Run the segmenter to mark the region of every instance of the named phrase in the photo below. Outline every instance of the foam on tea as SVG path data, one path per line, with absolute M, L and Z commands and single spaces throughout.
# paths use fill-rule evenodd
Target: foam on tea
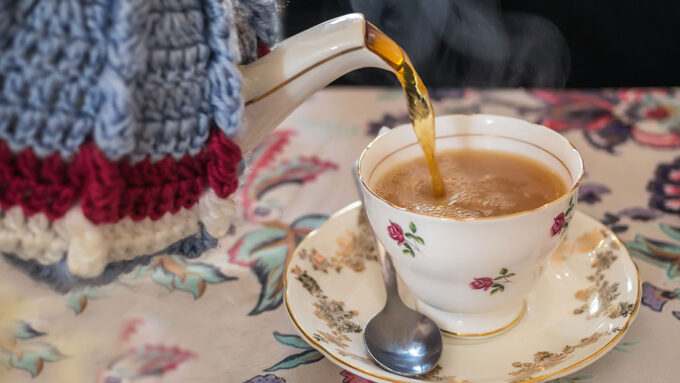
M 382 198 L 396 205 L 413 211 L 436 216 L 460 219 L 470 219 L 503 215 L 524 211 L 539 207 L 558 198 L 566 192 L 566 186 L 559 176 L 543 164 L 527 157 L 505 152 L 485 150 L 466 149 L 438 151 L 436 158 L 443 180 L 446 192 L 443 197 L 434 197 L 427 164 L 424 158 L 419 157 L 393 165 L 370 188 Z

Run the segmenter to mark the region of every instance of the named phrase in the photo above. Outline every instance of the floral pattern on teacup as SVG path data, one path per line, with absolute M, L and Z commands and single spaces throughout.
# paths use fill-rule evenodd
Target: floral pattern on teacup
M 568 208 L 565 212 L 561 212 L 553 218 L 553 223 L 550 229 L 551 236 L 555 236 L 565 232 L 571 219 L 573 215 L 574 209 L 574 198 L 573 195 L 570 199 Z
M 477 290 L 482 290 L 486 292 L 490 289 L 489 295 L 492 295 L 498 292 L 504 292 L 506 283 L 513 282 L 509 279 L 517 274 L 509 272 L 507 268 L 502 268 L 499 272 L 498 276 L 494 278 L 488 277 L 477 277 L 473 278 L 473 281 L 469 283 L 470 288 Z
M 426 244 L 422 237 L 416 235 L 417 229 L 416 225 L 412 222 L 409 223 L 409 231 L 405 233 L 400 225 L 390 220 L 390 224 L 387 229 L 390 238 L 397 242 L 397 246 L 403 246 L 402 252 L 415 258 L 415 251 L 422 253 L 417 244 L 423 245 Z

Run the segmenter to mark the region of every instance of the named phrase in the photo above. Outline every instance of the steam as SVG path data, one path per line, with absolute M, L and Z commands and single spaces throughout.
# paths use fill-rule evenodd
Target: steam
M 536 15 L 514 12 L 502 12 L 499 0 L 431 0 L 423 1 L 401 0 L 349 0 L 354 11 L 364 13 L 368 19 L 399 44 L 409 55 L 426 84 L 433 83 L 446 86 L 514 86 L 537 87 L 562 87 L 566 82 L 570 67 L 569 51 L 565 40 L 556 26 L 546 19 Z

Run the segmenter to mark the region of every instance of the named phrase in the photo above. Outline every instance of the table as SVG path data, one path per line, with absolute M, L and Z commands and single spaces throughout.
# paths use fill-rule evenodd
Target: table
M 372 88 L 333 88 L 318 92 L 297 110 L 246 159 L 249 165 L 235 198 L 239 207 L 232 230 L 214 249 L 195 261 L 168 255 L 143 266 L 110 285 L 61 295 L 31 281 L 5 264 L 0 265 L 0 319 L 13 318 L 16 343 L 13 349 L 0 349 L 0 381 L 17 382 L 226 382 L 279 383 L 330 382 L 361 383 L 368 382 L 326 361 L 298 336 L 282 304 L 282 267 L 296 245 L 309 231 L 321 224 L 329 214 L 357 199 L 350 172 L 351 164 L 382 125 L 393 126 L 407 121 L 405 102 L 400 90 Z M 680 380 L 680 143 L 680 89 L 534 90 L 456 90 L 431 90 L 435 113 L 488 113 L 514 116 L 542 123 L 563 133 L 583 154 L 587 173 L 581 188 L 578 208 L 597 218 L 621 236 L 638 264 L 643 281 L 643 298 L 637 319 L 619 345 L 595 364 L 555 382 L 676 382 Z

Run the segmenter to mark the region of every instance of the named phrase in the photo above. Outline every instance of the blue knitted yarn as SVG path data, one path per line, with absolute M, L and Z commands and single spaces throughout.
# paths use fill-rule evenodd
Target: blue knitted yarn
M 233 31 L 252 30 L 264 41 L 273 42 L 278 32 L 275 0 L 14 0 L 1 2 L 0 13 L 0 139 L 6 140 L 15 152 L 31 147 L 42 157 L 56 152 L 65 157 L 72 156 L 89 136 L 112 161 L 128 155 L 135 162 L 147 156 L 156 161 L 170 154 L 176 158 L 199 151 L 207 138 L 211 118 L 229 136 L 240 126 L 243 106 L 240 99 L 241 79 L 236 65 L 241 56 L 252 56 L 255 52 L 238 52 L 238 38 Z M 234 26 L 234 4 L 249 14 L 246 25 Z
M 66 256 L 59 262 L 46 266 L 32 260 L 28 261 L 20 258 L 13 254 L 2 254 L 4 259 L 11 265 L 25 273 L 32 279 L 46 284 L 60 293 L 65 293 L 75 288 L 83 286 L 96 286 L 108 284 L 122 274 L 130 272 L 138 265 L 147 265 L 156 255 L 170 254 L 179 255 L 189 258 L 195 258 L 217 245 L 217 240 L 208 234 L 201 223 L 200 231 L 196 234 L 183 239 L 163 250 L 153 254 L 141 256 L 131 260 L 113 262 L 108 264 L 102 274 L 94 278 L 81 278 L 71 274 L 66 263 Z
M 264 42 L 271 45 L 275 43 L 280 33 L 279 26 L 277 19 L 277 12 L 276 3 L 269 0 L 239 0 L 240 5 L 245 8 L 248 19 L 248 23 L 254 30 L 257 36 Z
M 210 61 L 209 72 L 210 96 L 211 105 L 214 111 L 214 119 L 218 126 L 228 135 L 234 134 L 241 121 L 243 105 L 240 98 L 241 79 L 237 68 L 233 65 L 234 57 L 234 51 L 237 45 L 236 39 L 233 35 L 230 41 L 230 32 L 229 26 L 232 22 L 233 13 L 226 2 L 216 1 L 206 1 L 206 16 L 211 21 L 207 40 L 214 58 Z

